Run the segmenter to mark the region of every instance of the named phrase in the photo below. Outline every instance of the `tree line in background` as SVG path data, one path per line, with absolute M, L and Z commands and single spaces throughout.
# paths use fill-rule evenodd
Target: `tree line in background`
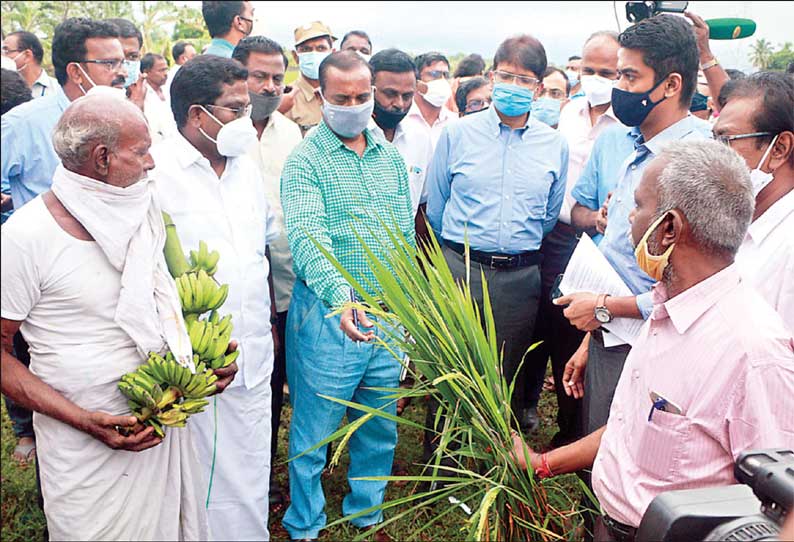
M 58 24 L 69 17 L 87 17 L 95 19 L 126 18 L 135 23 L 141 31 L 144 39 L 143 52 L 151 52 L 163 55 L 172 65 L 171 48 L 173 43 L 182 40 L 192 43 L 198 52 L 210 39 L 200 10 L 186 6 L 179 6 L 167 1 L 139 1 L 121 0 L 81 1 L 60 0 L 56 1 L 3 1 L 0 5 L 3 32 L 7 34 L 14 31 L 23 30 L 32 32 L 38 36 L 45 50 L 43 66 L 51 72 L 51 58 L 50 54 L 53 31 Z M 174 28 L 169 35 L 169 28 Z
M 794 47 L 791 42 L 786 42 L 780 46 L 778 50 L 773 49 L 771 42 L 761 37 L 751 46 L 751 50 L 749 58 L 753 66 L 761 70 L 769 70 L 782 71 L 786 69 L 790 62 L 794 62 Z

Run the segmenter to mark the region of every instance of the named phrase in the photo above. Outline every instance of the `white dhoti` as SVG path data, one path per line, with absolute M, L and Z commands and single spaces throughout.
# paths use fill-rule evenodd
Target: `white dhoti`
M 210 404 L 203 413 L 190 418 L 201 463 L 202 477 L 209 482 L 208 488 L 209 498 L 207 510 L 211 540 L 269 540 L 268 524 L 271 429 L 271 395 L 270 382 L 268 378 L 252 388 L 232 387 L 210 400 Z

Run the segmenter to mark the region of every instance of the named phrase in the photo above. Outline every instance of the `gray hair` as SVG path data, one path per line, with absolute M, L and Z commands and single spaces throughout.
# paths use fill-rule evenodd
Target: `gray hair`
M 79 168 L 89 160 L 92 150 L 98 145 L 102 144 L 112 149 L 116 148 L 125 125 L 131 118 L 123 113 L 136 113 L 141 116 L 140 110 L 128 101 L 104 96 L 86 96 L 76 100 L 69 106 L 55 126 L 52 137 L 54 149 L 65 167 L 72 169 Z
M 665 161 L 657 186 L 658 201 L 657 206 L 658 215 L 676 208 L 684 214 L 691 228 L 692 237 L 706 252 L 734 256 L 743 242 L 754 211 L 755 203 L 748 168 L 743 158 L 729 147 L 712 140 L 673 142 L 663 148 L 658 157 Z
M 601 30 L 593 33 L 587 38 L 584 44 L 583 48 L 586 47 L 589 42 L 597 38 L 607 38 L 612 40 L 617 43 L 619 43 L 618 37 L 619 35 L 617 32 L 609 30 Z

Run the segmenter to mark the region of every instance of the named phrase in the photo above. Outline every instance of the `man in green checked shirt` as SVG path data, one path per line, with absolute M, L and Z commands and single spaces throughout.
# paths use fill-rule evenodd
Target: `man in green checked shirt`
M 355 233 L 360 234 L 371 248 L 381 247 L 380 237 L 389 245 L 380 221 L 396 225 L 413 243 L 414 225 L 407 170 L 396 148 L 365 130 L 373 110 L 372 71 L 366 62 L 350 51 L 331 54 L 321 63 L 319 77 L 323 101 L 323 120 L 289 156 L 282 173 L 281 197 L 297 281 L 294 288 L 287 324 L 287 373 L 293 410 L 288 454 L 293 459 L 333 433 L 346 413 L 351 423 L 363 414 L 318 396 L 325 395 L 378 408 L 385 404 L 384 394 L 371 388 L 397 387 L 401 365 L 383 348 L 375 346 L 375 334 L 383 336 L 362 311 L 357 312 L 358 327 L 351 308 L 330 319 L 326 315 L 351 300 L 351 286 L 318 249 L 313 239 L 327 249 L 362 285 L 375 280 Z M 395 423 L 376 416 L 356 431 L 348 443 L 351 457 L 348 475 L 351 491 L 342 503 L 345 516 L 382 504 L 386 483 L 353 479 L 390 475 L 397 435 Z M 291 503 L 282 522 L 293 540 L 316 539 L 326 523 L 325 500 L 320 479 L 326 456 L 326 446 L 296 458 L 289 464 Z M 361 529 L 382 522 L 382 512 L 378 511 L 358 517 L 352 522 Z M 393 415 L 397 406 L 388 407 Z

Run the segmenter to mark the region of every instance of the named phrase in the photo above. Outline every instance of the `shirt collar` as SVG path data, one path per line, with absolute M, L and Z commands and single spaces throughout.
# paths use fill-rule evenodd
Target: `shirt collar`
M 44 69 L 42 69 L 41 74 L 34 83 L 34 85 L 38 84 L 47 88 L 51 87 L 53 84 L 53 82 Z
M 658 283 L 653 287 L 654 312 L 651 318 L 656 321 L 669 318 L 678 333 L 682 335 L 705 313 L 729 292 L 742 281 L 738 269 L 734 263 L 674 297 L 668 299 L 665 285 Z
M 500 137 L 501 130 L 501 126 L 512 129 L 503 123 L 496 112 L 496 108 L 492 105 L 483 113 L 481 113 L 484 117 L 488 117 L 485 120 L 489 127 L 491 134 L 496 138 Z M 517 129 L 517 130 L 521 131 L 521 138 L 523 139 L 524 135 L 530 130 L 528 130 L 533 122 L 532 115 L 528 115 L 525 123 L 522 127 Z
M 177 130 L 175 137 L 175 147 L 173 150 L 177 161 L 182 169 L 186 169 L 200 159 L 205 157 Z
M 301 73 L 298 78 L 294 84 L 302 93 L 307 102 L 310 102 L 316 99 L 319 99 L 319 86 L 316 90 Z
M 669 142 L 682 139 L 690 133 L 696 130 L 696 124 L 701 121 L 689 113 L 687 116 L 666 128 L 654 136 L 651 140 L 644 142 L 644 144 L 653 155 L 657 155 L 665 144 Z M 639 128 L 636 129 L 639 133 Z
M 570 107 L 575 104 L 579 107 L 577 112 L 579 116 L 586 117 L 589 125 L 589 115 L 591 107 L 586 97 L 580 100 L 573 100 L 567 105 L 565 107 Z M 615 115 L 611 103 L 607 110 L 597 119 L 596 123 L 600 122 L 602 117 L 608 117 L 620 124 L 620 122 Z
M 69 106 L 71 102 L 60 85 L 55 88 L 55 95 L 57 103 L 63 112 Z
M 457 114 L 446 108 L 446 106 L 442 105 L 437 122 L 445 122 L 451 118 L 458 118 Z M 426 123 L 419 107 L 415 101 L 413 101 L 411 107 L 407 113 L 406 117 L 417 117 Z
M 761 244 L 765 238 L 785 220 L 790 215 L 794 215 L 794 189 L 778 200 L 760 216 L 749 225 L 748 234 L 756 244 Z
M 210 46 L 213 47 L 219 47 L 224 49 L 228 49 L 229 51 L 233 51 L 235 47 L 231 42 L 222 38 L 212 38 Z
M 318 125 L 315 134 L 316 142 L 322 149 L 326 150 L 328 154 L 341 148 L 349 151 L 350 149 L 336 136 L 322 119 Z M 381 146 L 381 139 L 374 134 L 367 128 L 364 133 L 367 143 L 364 153 L 365 155 L 372 148 Z

